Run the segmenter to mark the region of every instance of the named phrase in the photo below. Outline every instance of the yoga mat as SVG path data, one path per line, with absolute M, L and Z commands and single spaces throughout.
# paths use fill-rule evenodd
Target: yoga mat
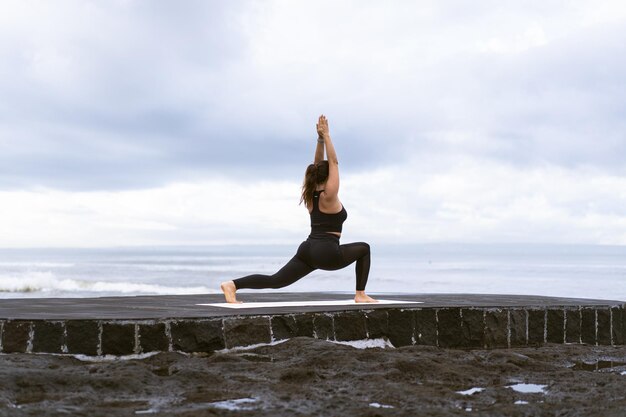
M 361 305 L 365 307 L 370 305 L 393 304 L 417 304 L 423 302 L 395 300 L 378 300 L 378 303 L 357 303 L 352 299 L 345 300 L 297 301 L 258 302 L 245 302 L 237 304 L 231 303 L 211 303 L 195 304 L 201 306 L 207 306 L 238 309 L 247 308 L 262 308 L 281 307 L 304 306 L 326 306 L 349 305 Z

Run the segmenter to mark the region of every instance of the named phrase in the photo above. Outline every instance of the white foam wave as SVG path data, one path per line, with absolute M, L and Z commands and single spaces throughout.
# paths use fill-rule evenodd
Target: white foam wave
M 100 294 L 115 295 L 173 295 L 219 293 L 216 289 L 203 286 L 174 287 L 155 284 L 143 283 L 104 281 L 91 281 L 65 278 L 60 280 L 50 271 L 42 272 L 31 272 L 10 276 L 0 276 L 0 298 L 2 293 L 35 293 L 42 296 L 96 296 Z
M 41 291 L 47 282 L 56 280 L 54 274 L 50 272 L 43 272 L 33 271 L 28 273 L 5 276 L 0 276 L 0 292 L 20 292 L 24 293 Z
M 132 264 L 109 264 L 106 266 L 130 267 L 146 271 L 157 272 L 175 272 L 179 271 L 184 272 L 211 272 L 238 271 L 242 269 L 242 265 L 238 264 L 229 265 L 225 264 L 211 265 L 195 265 L 173 264 L 149 264 L 136 263 Z M 266 263 L 257 265 L 251 264 L 245 265 L 244 269 L 268 269 Z

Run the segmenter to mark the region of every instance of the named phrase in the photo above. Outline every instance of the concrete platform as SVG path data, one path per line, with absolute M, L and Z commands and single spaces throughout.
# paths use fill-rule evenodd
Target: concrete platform
M 64 353 L 94 355 L 120 355 L 161 351 L 206 352 L 261 343 L 270 343 L 291 337 L 304 336 L 340 341 L 385 338 L 396 347 L 417 344 L 454 348 L 481 348 L 535 346 L 547 343 L 578 343 L 612 345 L 625 344 L 626 326 L 626 303 L 622 301 L 511 295 L 453 294 L 374 294 L 379 298 L 421 303 L 267 307 L 236 309 L 198 305 L 224 302 L 221 294 L 203 295 L 79 298 L 14 299 L 0 300 L 0 351 L 5 353 L 18 352 Z M 350 294 L 328 293 L 276 293 L 253 292 L 237 294 L 243 302 L 263 302 L 350 299 Z

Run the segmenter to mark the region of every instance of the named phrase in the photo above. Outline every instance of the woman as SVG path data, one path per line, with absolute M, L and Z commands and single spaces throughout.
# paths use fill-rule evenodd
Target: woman
M 221 283 L 221 288 L 228 303 L 237 303 L 235 292 L 239 289 L 246 288 L 255 289 L 284 287 L 293 283 L 316 269 L 335 270 L 343 268 L 356 261 L 356 289 L 355 302 L 378 302 L 364 293 L 370 267 L 370 249 L 367 243 L 362 242 L 339 245 L 343 222 L 347 219 L 347 212 L 338 198 L 339 184 L 338 162 L 336 153 L 330 137 L 327 119 L 321 114 L 317 124 L 318 139 L 314 162 L 306 168 L 300 203 L 304 203 L 310 214 L 311 220 L 311 233 L 306 241 L 302 242 L 293 258 L 282 268 L 272 276 L 256 274 Z M 325 146 L 328 160 L 323 160 Z

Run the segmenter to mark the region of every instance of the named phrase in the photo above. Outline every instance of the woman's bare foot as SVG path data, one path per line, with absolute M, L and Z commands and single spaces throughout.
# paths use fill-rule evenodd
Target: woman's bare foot
M 222 282 L 220 286 L 225 296 L 226 302 L 229 303 L 241 303 L 241 301 L 237 301 L 236 299 L 236 295 L 235 294 L 237 289 L 233 281 L 229 281 L 225 282 Z
M 356 303 L 371 303 L 378 302 L 378 301 L 365 294 L 365 291 L 356 291 L 355 300 Z

